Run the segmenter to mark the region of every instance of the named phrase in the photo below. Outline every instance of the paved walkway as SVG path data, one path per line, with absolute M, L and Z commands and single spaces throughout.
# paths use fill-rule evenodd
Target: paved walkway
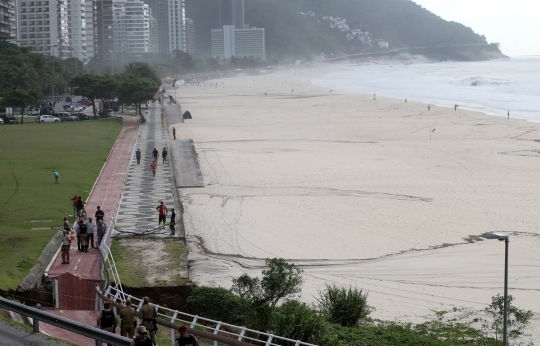
M 148 111 L 143 110 L 147 119 L 146 123 L 141 124 L 136 145 L 142 152 L 141 161 L 138 165 L 134 153 L 131 160 L 116 225 L 119 230 L 139 233 L 158 228 L 158 213 L 156 208 L 162 200 L 169 210 L 174 207 L 177 215 L 177 224 L 179 220 L 179 210 L 175 203 L 173 192 L 174 184 L 171 171 L 171 167 L 168 162 L 164 164 L 161 155 L 163 148 L 167 148 L 170 157 L 170 153 L 166 126 L 162 125 L 161 116 L 161 105 L 157 102 L 150 105 Z M 153 160 L 152 152 L 155 147 L 159 151 L 158 166 L 156 176 L 152 176 L 150 166 Z
M 21 327 L 12 325 L 0 320 L 0 346 L 21 346 L 30 345 L 53 346 L 68 345 L 50 340 L 47 336 L 40 334 L 36 334 L 32 333 L 25 329 Z
M 94 216 L 98 204 L 105 213 L 105 222 L 108 224 L 115 214 L 122 189 L 125 176 L 137 136 L 138 125 L 136 117 L 126 116 L 122 119 L 124 126 L 100 175 L 87 201 L 86 209 L 88 216 Z M 67 273 L 73 274 L 82 280 L 101 281 L 99 258 L 99 253 L 97 249 L 89 249 L 88 253 L 77 252 L 77 245 L 76 241 L 71 244 L 69 265 L 61 264 L 61 256 L 57 257 L 49 273 L 49 277 L 61 279 L 66 276 L 60 275 Z M 93 310 L 75 310 L 80 300 L 95 299 L 95 293 L 91 297 L 83 296 L 85 292 L 75 293 L 79 287 L 73 287 L 73 294 L 64 294 L 59 296 L 59 304 L 62 310 L 56 312 L 77 321 L 91 325 L 95 325 L 95 320 L 97 316 Z M 47 325 L 41 329 L 46 333 L 58 338 L 82 345 L 88 344 L 89 339 L 53 326 Z M 97 247 L 97 233 L 95 233 L 96 243 Z M 60 281 L 59 287 L 63 285 Z

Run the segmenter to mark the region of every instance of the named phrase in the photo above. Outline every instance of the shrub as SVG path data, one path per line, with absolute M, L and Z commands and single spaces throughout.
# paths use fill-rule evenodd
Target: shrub
M 510 294 L 508 297 L 508 329 L 507 331 L 509 340 L 516 339 L 523 335 L 533 315 L 532 310 L 521 310 L 513 305 L 513 298 Z M 503 323 L 504 319 L 503 315 L 504 311 L 504 297 L 498 294 L 492 297 L 492 303 L 484 310 L 489 317 L 491 317 L 491 321 L 485 321 L 482 327 L 487 333 L 491 333 L 498 340 L 502 340 L 503 328 Z
M 273 310 L 270 324 L 273 334 L 292 339 L 317 344 L 325 333 L 326 327 L 324 318 L 319 312 L 309 307 L 307 304 L 292 300 L 290 300 Z M 285 342 L 281 345 L 293 345 L 296 343 L 289 343 Z
M 216 288 L 212 287 L 200 286 L 202 287 L 196 287 L 186 301 L 188 311 L 194 314 L 207 318 L 238 325 L 243 325 L 247 322 L 245 320 L 246 304 L 242 299 L 221 286 Z
M 346 327 L 356 326 L 360 321 L 368 316 L 374 309 L 374 308 L 368 305 L 367 302 L 368 293 L 363 293 L 363 291 L 356 288 L 349 287 L 348 289 L 334 285 L 327 285 L 324 291 L 318 290 L 319 294 L 319 298 L 318 300 L 320 309 L 332 323 L 336 323 Z

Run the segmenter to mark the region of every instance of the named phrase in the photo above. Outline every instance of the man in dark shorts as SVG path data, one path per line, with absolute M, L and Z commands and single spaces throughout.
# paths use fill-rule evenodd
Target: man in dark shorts
M 163 148 L 162 155 L 162 156 L 163 161 L 164 165 L 167 159 L 167 153 L 168 155 L 166 148 Z
M 152 153 L 153 153 L 154 161 L 155 159 L 156 163 L 157 165 L 157 160 L 159 156 L 159 153 L 157 149 L 155 147 Z
M 68 230 L 64 229 L 63 231 L 62 240 L 61 252 L 62 258 L 62 264 L 69 264 L 69 256 L 71 240 L 71 237 Z
M 166 222 L 167 208 L 166 206 L 165 206 L 163 201 L 160 201 L 160 204 L 157 208 L 156 206 L 156 210 L 158 210 L 159 214 L 159 225 L 161 225 L 163 223 L 164 226 Z
M 79 216 L 82 210 L 84 210 L 84 205 L 87 203 L 82 200 L 81 196 L 78 196 L 78 198 L 76 203 L 77 215 L 75 216 Z
M 83 222 L 85 221 L 81 219 L 79 221 L 79 229 L 81 248 L 81 252 L 88 252 L 88 233 L 87 224 Z

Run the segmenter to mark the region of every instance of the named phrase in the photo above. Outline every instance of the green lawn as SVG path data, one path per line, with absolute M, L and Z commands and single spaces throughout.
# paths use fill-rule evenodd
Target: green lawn
M 0 125 L 0 263 L 2 267 L 0 271 L 0 290 L 15 289 L 36 261 L 55 231 L 51 230 L 31 230 L 32 228 L 61 227 L 63 223 L 62 218 L 73 213 L 71 198 L 76 194 L 86 199 L 122 127 L 121 119 L 116 118 L 105 120 L 38 124 L 29 122 L 22 125 Z M 60 173 L 60 184 L 54 184 L 53 169 Z M 53 220 L 45 223 L 39 220 Z

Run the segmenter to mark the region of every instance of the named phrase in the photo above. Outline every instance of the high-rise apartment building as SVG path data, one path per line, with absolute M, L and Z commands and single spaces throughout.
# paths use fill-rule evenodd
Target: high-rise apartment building
M 15 0 L 0 0 L 0 36 L 10 38 L 14 41 L 16 40 L 17 32 L 17 24 L 15 10 L 16 5 Z
M 95 45 L 95 40 L 97 36 L 97 31 L 96 33 L 97 28 L 95 23 L 96 17 L 96 8 L 94 0 L 85 0 L 85 24 L 86 28 L 85 32 L 86 36 L 86 52 L 87 60 L 90 61 L 90 59 L 94 58 L 97 52 Z
M 253 28 L 237 28 L 233 25 L 227 25 L 220 29 L 215 29 L 211 31 L 212 57 L 216 59 L 229 59 L 233 56 L 239 58 L 252 58 L 264 61 L 266 60 L 265 40 L 265 29 L 252 27 Z
M 114 57 L 113 51 L 114 47 L 113 36 L 113 9 L 112 0 L 95 0 L 93 1 L 95 8 L 95 15 L 93 24 L 94 26 L 94 46 L 93 53 L 98 62 L 107 65 L 112 65 Z
M 86 63 L 88 60 L 86 42 L 86 0 L 67 0 L 68 8 L 68 33 L 70 48 L 69 47 L 70 56 L 77 58 Z
M 175 50 L 179 50 L 186 51 L 185 24 L 185 0 L 157 0 L 158 13 L 156 17 L 158 26 L 159 49 L 159 53 L 169 54 Z
M 186 48 L 186 53 L 187 53 L 193 56 L 195 53 L 195 23 L 192 19 L 186 18 L 185 22 L 185 26 Z
M 71 53 L 69 52 L 70 44 L 68 30 L 68 9 L 67 2 L 62 0 L 32 1 L 24 0 L 20 0 L 18 4 L 19 8 L 18 15 L 19 39 L 22 46 L 34 47 L 34 51 L 47 55 L 53 55 L 62 58 L 69 57 Z
M 220 28 L 227 25 L 234 25 L 238 28 L 244 27 L 244 0 L 219 0 L 220 24 Z
M 152 53 L 157 52 L 152 50 L 151 31 L 155 25 L 149 6 L 141 0 L 114 1 L 114 18 L 113 22 L 114 34 L 114 46 L 116 52 L 139 53 Z

